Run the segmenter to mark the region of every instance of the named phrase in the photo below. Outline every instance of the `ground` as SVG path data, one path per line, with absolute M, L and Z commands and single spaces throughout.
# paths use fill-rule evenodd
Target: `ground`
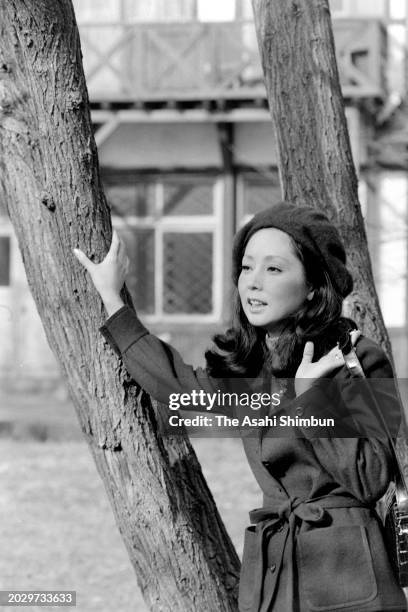
M 27 394 L 0 395 L 0 434 L 2 438 L 0 450 L 0 537 L 2 553 L 0 557 L 1 590 L 12 589 L 77 590 L 77 612 L 147 612 L 125 549 L 118 531 L 103 485 L 78 426 L 72 405 L 64 394 Z M 221 514 L 238 552 L 242 553 L 244 527 L 248 521 L 248 511 L 261 503 L 258 487 L 248 468 L 239 439 L 212 439 L 195 438 L 193 443 Z M 34 606 L 29 610 L 45 610 Z M 16 608 L 2 607 L 4 611 Z

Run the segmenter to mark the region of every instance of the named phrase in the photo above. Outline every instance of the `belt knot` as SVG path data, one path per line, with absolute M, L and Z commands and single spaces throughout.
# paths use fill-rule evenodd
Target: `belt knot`
M 325 518 L 326 514 L 325 508 L 317 502 L 299 501 L 288 499 L 278 506 L 273 508 L 268 506 L 250 511 L 250 517 L 251 523 L 257 524 L 264 521 L 268 521 L 268 523 L 277 523 L 283 520 L 289 522 L 296 516 L 302 520 L 311 523 L 319 523 Z
M 256 577 L 253 590 L 252 612 L 258 612 L 261 605 L 263 594 L 263 581 L 266 569 L 265 564 L 268 556 L 267 549 L 271 537 L 280 532 L 280 542 L 278 541 L 274 549 L 274 555 L 277 559 L 274 574 L 276 580 L 279 574 L 284 554 L 288 555 L 288 559 L 293 560 L 288 569 L 287 595 L 288 609 L 292 609 L 292 603 L 294 599 L 294 588 L 295 580 L 293 572 L 294 554 L 294 544 L 296 528 L 296 518 L 318 526 L 328 518 L 328 509 L 357 507 L 366 508 L 370 506 L 350 496 L 330 495 L 307 500 L 288 499 L 276 506 L 268 506 L 250 511 L 250 522 L 256 525 L 256 557 L 250 561 L 257 567 L 254 573 Z M 277 581 L 270 594 L 264 595 L 264 606 L 268 606 L 272 600 Z

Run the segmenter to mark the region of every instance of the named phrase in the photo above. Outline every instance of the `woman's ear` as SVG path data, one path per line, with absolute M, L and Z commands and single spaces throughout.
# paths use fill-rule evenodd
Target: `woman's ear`
M 307 298 L 307 300 L 310 301 L 313 299 L 315 291 L 313 290 L 312 290 L 308 293 Z

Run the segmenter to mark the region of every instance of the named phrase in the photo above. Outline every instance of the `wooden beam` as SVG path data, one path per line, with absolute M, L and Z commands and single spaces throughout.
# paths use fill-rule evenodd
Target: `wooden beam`
M 220 148 L 223 161 L 223 165 L 226 173 L 231 174 L 233 173 L 234 164 L 233 143 L 234 131 L 234 127 L 232 123 L 228 122 L 224 122 L 220 123 L 216 123 L 217 127 L 218 140 Z
M 127 123 L 228 123 L 251 122 L 270 122 L 270 115 L 268 110 L 259 108 L 248 109 L 243 108 L 230 111 L 217 112 L 213 112 L 202 109 L 192 109 L 187 111 L 166 109 L 153 111 L 126 109 L 118 111 L 99 110 L 94 109 L 91 114 L 92 120 L 95 124 L 110 122 L 115 118 L 118 124 Z
M 106 121 L 102 124 L 100 128 L 97 129 L 94 135 L 96 144 L 99 148 L 116 130 L 121 122 L 115 114 L 111 114 Z
M 212 88 L 204 86 L 198 90 L 187 90 L 181 87 L 176 89 L 162 89 L 158 92 L 154 90 L 134 91 L 132 95 L 124 94 L 119 91 L 108 90 L 93 92 L 91 85 L 89 88 L 91 103 L 107 102 L 116 103 L 153 103 L 151 102 L 164 103 L 173 100 L 180 102 L 194 102 L 201 103 L 207 100 L 211 101 L 219 99 L 225 99 L 228 101 L 251 101 L 255 98 L 261 98 L 266 99 L 265 86 L 263 84 L 254 86 L 245 86 L 234 89 L 222 89 L 217 86 Z

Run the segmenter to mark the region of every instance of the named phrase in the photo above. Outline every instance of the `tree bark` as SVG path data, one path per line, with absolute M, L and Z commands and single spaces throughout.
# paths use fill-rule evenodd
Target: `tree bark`
M 116 518 L 145 599 L 151 610 L 178 612 L 236 610 L 239 561 L 219 516 L 195 455 L 187 439 L 181 436 L 162 436 L 166 408 L 157 409 L 129 377 L 98 331 L 105 317 L 101 303 L 87 275 L 73 257 L 72 248 L 77 246 L 98 262 L 106 255 L 111 238 L 110 212 L 102 191 L 95 143 L 92 133 L 87 93 L 82 67 L 78 32 L 70 0 L 0 0 L 0 144 L 1 196 L 5 202 L 18 239 L 29 283 L 50 344 L 68 384 L 82 428 L 112 504 Z
M 346 302 L 346 314 L 355 320 L 361 330 L 380 343 L 391 359 L 391 349 L 375 290 L 364 225 L 358 198 L 357 179 L 353 162 L 336 61 L 328 0 L 252 0 L 257 34 L 269 104 L 277 135 L 279 166 L 283 197 L 299 205 L 310 205 L 324 211 L 337 226 L 347 249 L 348 265 L 354 280 L 354 291 Z

